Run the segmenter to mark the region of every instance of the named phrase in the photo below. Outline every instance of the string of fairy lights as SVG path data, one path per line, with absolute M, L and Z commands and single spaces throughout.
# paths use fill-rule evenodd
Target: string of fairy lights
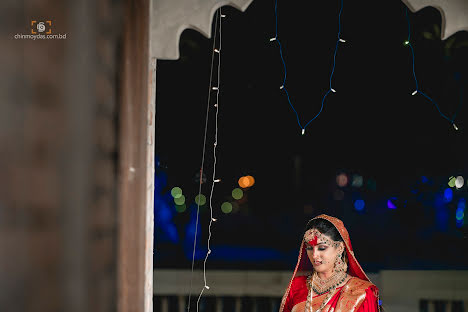
M 212 202 L 215 184 L 222 180 L 216 178 L 216 168 L 217 162 L 216 151 L 218 143 L 218 122 L 219 104 L 220 82 L 222 34 L 222 18 L 226 17 L 222 13 L 221 8 L 219 8 L 216 15 L 212 54 L 211 62 L 210 77 L 206 114 L 202 160 L 200 173 L 199 190 L 196 201 L 197 209 L 194 240 L 193 247 L 191 270 L 190 287 L 188 302 L 187 307 L 187 311 L 190 311 L 191 305 L 191 296 L 193 284 L 193 278 L 197 237 L 201 200 L 202 195 L 201 192 L 203 180 L 203 173 L 205 158 L 209 113 L 211 106 L 211 95 L 213 91 L 216 93 L 216 100 L 214 105 L 215 113 L 215 130 L 213 152 L 213 169 L 209 201 L 210 219 L 208 227 L 207 252 L 203 262 L 203 276 L 204 284 L 197 299 L 197 312 L 199 311 L 199 307 L 200 301 L 205 289 L 210 289 L 207 283 L 206 272 L 206 264 L 211 251 L 210 245 L 212 233 L 211 231 L 212 223 L 218 221 L 213 215 L 213 206 Z M 213 75 L 214 61 L 217 54 L 217 78 L 216 85 L 213 85 Z M 216 40 L 219 35 L 218 47 L 216 47 Z
M 285 61 L 283 55 L 283 51 L 281 43 L 278 34 L 278 14 L 277 10 L 278 0 L 275 0 L 275 37 L 270 38 L 270 42 L 276 42 L 278 45 L 283 66 L 284 73 L 283 82 L 281 86 L 280 85 L 280 90 L 283 90 L 287 97 L 288 102 L 290 105 L 296 116 L 297 122 L 301 130 L 301 134 L 304 135 L 306 129 L 309 124 L 313 121 L 322 113 L 326 97 L 330 94 L 330 92 L 336 93 L 336 90 L 332 86 L 332 80 L 335 69 L 336 61 L 336 57 L 338 49 L 338 45 L 341 43 L 345 43 L 347 41 L 340 37 L 341 31 L 341 16 L 343 8 L 343 0 L 341 0 L 341 5 L 340 10 L 338 16 L 338 34 L 333 56 L 333 63 L 331 73 L 329 79 L 329 88 L 323 96 L 321 103 L 321 107 L 318 113 L 311 119 L 306 123 L 302 126 L 301 119 L 290 98 L 289 93 L 287 90 L 286 84 L 287 70 Z
M 343 8 L 343 0 L 341 2 L 340 10 L 338 16 L 338 34 L 333 56 L 333 63 L 331 73 L 329 79 L 329 88 L 322 98 L 320 110 L 315 116 L 306 123 L 302 125 L 300 116 L 293 104 L 286 86 L 287 70 L 286 63 L 283 56 L 283 48 L 280 40 L 278 34 L 278 0 L 275 0 L 275 37 L 270 38 L 270 42 L 276 42 L 278 45 L 284 73 L 282 85 L 280 86 L 280 90 L 283 90 L 286 95 L 287 100 L 295 115 L 298 124 L 301 129 L 301 134 L 304 135 L 307 126 L 319 116 L 323 111 L 325 99 L 331 92 L 336 93 L 336 91 L 332 86 L 332 80 L 336 64 L 336 57 L 339 43 L 345 43 L 346 41 L 340 37 L 341 31 L 341 16 Z M 455 113 L 453 118 L 451 118 L 442 113 L 436 101 L 435 101 L 419 88 L 419 86 L 415 70 L 415 58 L 414 49 L 411 43 L 411 31 L 410 22 L 408 14 L 408 10 L 405 6 L 406 17 L 408 24 L 408 37 L 404 44 L 410 48 L 412 59 L 412 64 L 413 76 L 415 83 L 415 90 L 410 94 L 413 96 L 419 93 L 432 103 L 434 104 L 437 110 L 442 117 L 451 123 L 455 130 L 459 130 L 454 120 L 456 115 Z
M 206 273 L 206 266 L 208 258 L 212 251 L 210 245 L 212 234 L 211 228 L 213 222 L 217 221 L 213 214 L 213 197 L 215 184 L 221 181 L 216 175 L 216 170 L 217 160 L 216 153 L 218 142 L 218 124 L 220 81 L 222 36 L 222 18 L 226 17 L 224 16 L 219 8 L 216 15 L 212 53 L 210 75 L 208 98 L 206 113 L 205 127 L 198 196 L 196 199 L 197 208 L 191 267 L 190 288 L 187 307 L 187 311 L 190 312 L 196 247 L 200 210 L 202 194 L 203 173 L 205 161 L 206 144 L 207 140 L 208 118 L 211 107 L 211 93 L 216 92 L 216 100 L 214 105 L 215 113 L 215 128 L 213 152 L 213 169 L 209 202 L 210 219 L 208 227 L 207 249 L 203 264 L 203 278 L 204 284 L 197 298 L 197 312 L 198 312 L 200 301 L 205 290 L 209 290 L 210 288 L 207 282 Z M 275 42 L 278 44 L 280 57 L 283 65 L 284 74 L 282 84 L 280 88 L 285 94 L 289 104 L 295 114 L 297 122 L 301 130 L 301 134 L 304 135 L 307 127 L 322 113 L 327 96 L 331 93 L 337 93 L 332 85 L 332 81 L 336 65 L 336 57 L 339 44 L 347 42 L 341 36 L 341 17 L 343 9 L 343 0 L 340 1 L 340 8 L 338 16 L 338 33 L 333 55 L 333 62 L 331 72 L 329 78 L 329 88 L 323 95 L 319 112 L 311 119 L 307 122 L 303 124 L 299 114 L 292 102 L 287 87 L 287 69 L 285 60 L 283 54 L 283 48 L 278 33 L 278 0 L 275 0 L 275 36 L 270 38 L 270 42 Z M 415 90 L 411 93 L 412 95 L 421 94 L 428 100 L 435 105 L 440 115 L 445 119 L 451 123 L 455 130 L 459 130 L 454 121 L 456 114 L 451 119 L 441 112 L 439 106 L 436 102 L 420 89 L 416 75 L 415 66 L 415 55 L 413 47 L 411 43 L 411 26 L 407 8 L 405 8 L 406 17 L 408 24 L 408 37 L 404 44 L 410 48 L 412 59 L 412 68 L 415 85 Z M 217 81 L 213 85 L 213 74 L 214 62 L 217 55 Z M 216 42 L 218 42 L 218 46 L 216 48 Z
M 413 47 L 410 40 L 411 38 L 411 29 L 410 20 L 408 15 L 408 11 L 407 7 L 405 7 L 406 19 L 407 19 L 408 27 L 408 35 L 407 39 L 404 43 L 405 45 L 409 47 L 411 52 L 412 58 L 412 68 L 415 85 L 416 89 L 410 94 L 413 96 L 417 94 L 421 94 L 422 95 L 431 102 L 435 105 L 440 115 L 445 119 L 451 123 L 455 130 L 458 130 L 458 128 L 454 121 L 455 117 L 451 118 L 448 117 L 440 111 L 439 105 L 431 98 L 425 93 L 421 90 L 419 88 L 418 79 L 417 81 L 415 70 L 415 56 Z

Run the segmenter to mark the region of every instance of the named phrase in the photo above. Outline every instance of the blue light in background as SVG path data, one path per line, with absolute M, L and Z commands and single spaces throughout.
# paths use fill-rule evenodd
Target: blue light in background
M 442 206 L 436 206 L 435 209 L 436 221 L 436 225 L 437 229 L 443 232 L 447 232 L 448 231 L 449 223 L 449 217 L 450 219 L 449 211 L 445 205 L 440 205 Z
M 365 204 L 364 200 L 360 199 L 359 199 L 354 202 L 354 206 L 357 211 L 363 211 L 365 206 Z
M 458 209 L 462 209 L 464 211 L 466 207 L 465 199 L 463 198 L 461 198 L 458 203 L 457 207 Z
M 464 219 L 464 212 L 463 210 L 458 208 L 456 211 L 456 218 L 459 222 L 460 221 Z
M 212 252 L 210 256 L 212 260 L 237 261 L 242 261 L 255 262 L 262 261 L 281 260 L 286 257 L 279 251 L 273 249 L 254 247 L 223 246 L 214 246 L 211 248 Z
M 388 200 L 387 203 L 387 207 L 390 209 L 394 209 L 398 208 L 396 206 L 392 201 L 392 200 L 396 200 L 396 198 L 392 198 Z
M 421 178 L 421 182 L 424 183 L 428 183 L 429 179 L 425 176 L 422 176 Z
M 177 243 L 179 239 L 177 229 L 175 225 L 171 223 L 172 224 L 168 224 L 166 229 L 168 237 L 173 243 Z
M 160 209 L 157 209 L 157 213 L 158 211 L 156 218 L 157 222 L 156 223 L 161 225 L 164 224 L 168 223 L 171 221 L 173 213 L 171 211 L 169 207 L 166 203 L 162 202 L 161 204 L 157 203 L 159 204 L 157 207 Z
M 444 202 L 448 203 L 452 201 L 453 197 L 453 192 L 451 188 L 447 188 L 446 190 L 445 188 L 444 195 Z
M 465 214 L 464 214 L 466 206 L 464 198 L 461 198 L 458 203 L 456 213 L 457 226 L 460 227 L 464 222 L 464 218 Z

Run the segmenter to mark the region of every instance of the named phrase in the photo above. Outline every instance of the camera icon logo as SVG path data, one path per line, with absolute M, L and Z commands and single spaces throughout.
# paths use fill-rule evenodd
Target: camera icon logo
M 33 20 L 31 22 L 31 34 L 44 33 L 45 31 L 45 34 L 51 34 L 52 32 L 52 21 L 49 20 L 44 22 L 45 21 L 40 21 L 40 22 Z M 46 30 L 47 28 L 47 32 Z

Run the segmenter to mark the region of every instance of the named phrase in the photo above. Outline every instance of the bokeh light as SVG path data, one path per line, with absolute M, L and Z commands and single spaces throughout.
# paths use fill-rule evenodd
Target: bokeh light
M 452 176 L 449 178 L 448 186 L 451 187 L 455 187 L 456 178 Z
M 463 226 L 464 224 L 464 219 L 465 215 L 464 215 L 466 207 L 466 203 L 464 198 L 461 198 L 458 203 L 456 213 L 456 226 L 459 228 Z
M 360 199 L 359 199 L 354 202 L 354 206 L 357 211 L 363 211 L 365 207 L 365 203 L 364 200 Z
M 231 203 L 229 202 L 225 202 L 221 205 L 221 209 L 223 213 L 227 214 L 231 213 L 233 208 Z
M 174 203 L 177 205 L 181 205 L 185 204 L 185 196 L 181 194 L 180 197 L 174 198 Z
M 244 177 L 239 178 L 238 183 L 241 188 L 247 188 L 249 186 L 249 182 L 250 182 L 248 178 L 246 176 L 242 176 Z
M 362 176 L 355 174 L 357 175 L 353 175 L 352 182 L 351 186 L 358 188 L 362 187 L 363 183 L 363 178 Z
M 255 180 L 253 176 L 248 175 L 248 176 L 245 177 L 247 178 L 249 182 L 248 187 L 252 187 L 255 183 Z
M 248 175 L 249 176 L 242 176 L 238 181 L 239 186 L 244 189 L 247 188 L 251 187 L 255 184 L 255 180 L 252 176 Z
M 186 205 L 184 204 L 182 205 L 176 205 L 175 207 L 177 212 L 182 213 L 186 211 Z
M 447 203 L 451 201 L 452 201 L 453 197 L 453 192 L 451 188 L 447 188 L 446 190 L 445 188 L 444 195 L 444 201 Z
M 462 188 L 464 184 L 464 178 L 461 176 L 457 176 L 455 182 L 455 187 L 458 189 Z
M 179 187 L 175 187 L 171 189 L 171 194 L 176 200 L 176 198 L 180 198 L 182 195 L 182 189 Z
M 464 212 L 463 210 L 458 208 L 456 211 L 456 218 L 459 222 L 460 221 L 464 218 Z
M 390 199 L 387 202 L 387 207 L 390 209 L 396 209 L 397 207 L 393 201 L 396 199 L 394 198 Z
M 238 188 L 235 188 L 232 192 L 232 197 L 237 200 L 241 199 L 243 197 L 243 193 L 242 189 Z
M 424 183 L 428 183 L 429 179 L 425 176 L 422 176 L 421 178 L 421 182 Z
M 345 187 L 348 183 L 348 178 L 346 174 L 344 173 L 340 173 L 336 178 L 336 182 L 339 187 Z
M 206 204 L 206 197 L 202 194 L 200 194 L 195 197 L 195 202 L 198 206 L 202 206 Z

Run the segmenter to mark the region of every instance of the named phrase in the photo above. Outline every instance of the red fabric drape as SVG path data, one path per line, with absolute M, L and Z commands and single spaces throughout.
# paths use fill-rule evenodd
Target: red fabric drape
M 299 253 L 298 261 L 289 285 L 286 291 L 281 304 L 280 312 L 286 312 L 291 311 L 294 305 L 306 300 L 308 291 L 306 285 L 306 276 L 300 276 L 312 271 L 313 271 L 313 267 L 307 256 L 304 240 L 302 241 Z M 369 279 L 357 260 L 354 254 L 349 234 L 342 221 L 336 218 L 322 214 L 313 219 L 324 219 L 333 224 L 338 231 L 344 242 L 348 261 L 348 274 L 353 277 L 355 277 L 359 280 L 370 283 Z M 366 289 L 365 303 L 361 304 L 363 311 L 379 311 L 378 304 L 378 298 L 374 295 L 378 293 L 378 289 L 373 285 L 367 288 L 361 288 L 362 290 Z M 340 301 L 339 296 L 335 295 L 332 300 Z M 355 311 L 356 306 L 349 311 Z

